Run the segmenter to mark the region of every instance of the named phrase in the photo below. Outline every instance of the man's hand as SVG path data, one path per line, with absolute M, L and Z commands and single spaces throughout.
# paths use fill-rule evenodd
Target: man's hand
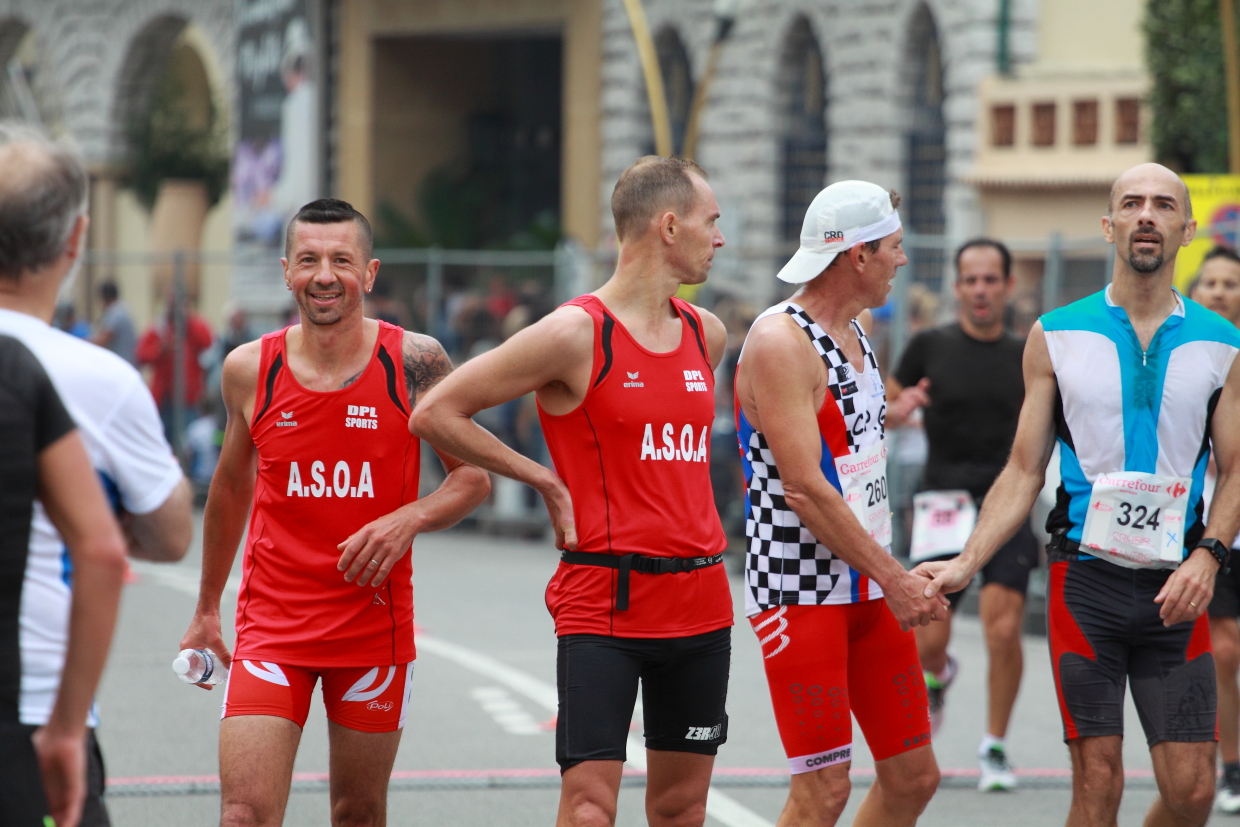
M 553 473 L 549 473 L 547 481 L 538 488 L 543 497 L 555 534 L 555 545 L 556 549 L 575 551 L 578 547 L 573 506 L 568 488 L 560 478 Z
M 180 642 L 180 649 L 210 649 L 225 667 L 231 669 L 232 665 L 232 656 L 222 637 L 220 616 L 218 610 L 212 612 L 199 609 L 195 614 L 187 631 Z M 209 690 L 214 686 L 200 683 L 196 686 Z
M 903 389 L 895 399 L 890 402 L 887 413 L 888 426 L 893 427 L 901 425 L 909 418 L 916 409 L 928 406 L 930 402 L 929 394 L 930 382 L 929 377 L 923 377 L 916 385 Z
M 1153 602 L 1161 604 L 1160 614 L 1165 627 L 1188 621 L 1194 621 L 1207 610 L 1212 597 L 1218 565 L 1217 561 L 1207 549 L 1199 547 L 1170 575 Z
M 893 583 L 883 584 L 884 595 L 892 612 L 900 624 L 901 631 L 907 631 L 913 626 L 929 625 L 932 621 L 946 619 L 950 603 L 940 595 L 929 597 L 923 593 L 927 587 L 925 578 L 913 572 L 905 572 Z
M 930 581 L 927 585 L 923 580 L 924 589 L 923 594 L 928 599 L 932 597 L 959 591 L 967 587 L 972 577 L 972 573 L 957 557 L 949 560 L 929 561 L 921 563 L 913 569 L 912 573 Z
M 414 539 L 421 529 L 422 522 L 417 501 L 379 518 L 365 525 L 337 547 L 342 553 L 337 565 L 338 570 L 343 571 L 345 582 L 352 582 L 355 577 L 358 587 L 369 586 L 377 588 L 383 584 L 392 569 L 411 548 Z
M 86 738 L 84 730 L 77 732 L 60 732 L 46 726 L 36 730 L 32 737 L 50 813 L 57 827 L 76 827 L 80 820 L 86 793 Z

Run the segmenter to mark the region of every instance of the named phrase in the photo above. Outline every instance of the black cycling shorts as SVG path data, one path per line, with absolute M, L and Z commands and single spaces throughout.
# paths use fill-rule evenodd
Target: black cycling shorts
M 1207 616 L 1165 628 L 1159 616 L 1160 606 L 1152 601 L 1171 573 L 1167 570 L 1129 569 L 1101 560 L 1072 560 L 1051 563 L 1048 599 L 1048 632 L 1053 669 L 1067 741 L 1080 737 L 1122 735 L 1125 683 L 1129 684 L 1149 746 L 1162 742 L 1203 742 L 1217 740 L 1215 672 Z
M 6 827 L 44 827 L 51 822 L 48 805 L 44 793 L 41 775 L 28 728 L 15 724 L 0 724 L 0 823 Z
M 1225 574 L 1220 570 L 1216 575 L 1214 592 L 1208 611 L 1210 617 L 1235 619 L 1240 616 L 1240 553 L 1233 552 L 1233 560 L 1229 572 Z
M 622 638 L 588 634 L 565 635 L 558 639 L 557 670 L 559 705 L 556 734 L 556 759 L 562 772 L 586 760 L 627 760 L 626 746 L 640 679 L 644 714 L 645 744 L 647 749 L 714 755 L 726 740 L 728 719 L 725 708 L 730 662 L 730 626 L 715 631 L 681 638 Z
M 1037 540 L 1026 520 L 1009 540 L 1003 545 L 980 571 L 983 586 L 997 583 L 1019 592 L 1022 596 L 1026 596 L 1030 574 L 1038 565 L 1039 559 Z M 967 591 L 967 587 L 946 595 L 952 609 L 956 609 Z M 940 560 L 952 559 L 956 554 L 933 559 Z

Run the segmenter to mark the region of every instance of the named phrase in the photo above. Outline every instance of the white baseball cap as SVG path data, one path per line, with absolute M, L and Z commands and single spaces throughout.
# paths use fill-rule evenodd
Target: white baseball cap
M 778 274 L 778 279 L 795 284 L 807 282 L 816 277 L 842 252 L 859 243 L 881 239 L 899 230 L 901 223 L 887 190 L 872 183 L 856 180 L 836 182 L 822 190 L 812 201 L 805 215 L 798 250 Z

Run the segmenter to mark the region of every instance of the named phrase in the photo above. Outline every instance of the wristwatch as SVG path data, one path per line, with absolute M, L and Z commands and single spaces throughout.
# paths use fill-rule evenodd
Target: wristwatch
M 1231 551 L 1227 546 L 1217 539 L 1209 538 L 1203 538 L 1196 543 L 1193 550 L 1197 548 L 1205 548 L 1210 552 L 1219 564 L 1219 572 L 1223 574 L 1229 574 L 1229 568 L 1228 563 Z

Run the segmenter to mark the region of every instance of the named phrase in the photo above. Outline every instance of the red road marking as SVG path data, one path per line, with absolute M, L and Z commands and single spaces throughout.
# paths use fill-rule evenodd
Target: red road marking
M 560 776 L 557 768 L 510 768 L 506 769 L 454 769 L 394 771 L 390 777 L 394 780 L 446 779 L 453 778 L 539 778 Z M 158 776 L 114 777 L 108 779 L 108 785 L 147 785 L 154 786 L 208 783 L 219 783 L 218 775 L 188 775 L 184 776 Z M 751 768 L 715 768 L 712 775 L 720 777 L 753 777 L 786 776 L 790 773 L 784 768 L 755 767 Z M 1017 777 L 1036 778 L 1071 778 L 1071 770 L 1064 768 L 1032 768 L 1014 770 Z M 963 768 L 954 769 L 940 770 L 942 777 L 978 777 L 978 769 Z M 325 773 L 295 773 L 292 781 L 327 781 L 330 777 Z M 1145 769 L 1124 771 L 1125 778 L 1144 779 L 1153 778 L 1153 771 Z M 851 771 L 852 776 L 873 777 L 875 771 L 870 768 L 856 768 Z M 644 772 L 626 769 L 624 776 L 645 776 Z

